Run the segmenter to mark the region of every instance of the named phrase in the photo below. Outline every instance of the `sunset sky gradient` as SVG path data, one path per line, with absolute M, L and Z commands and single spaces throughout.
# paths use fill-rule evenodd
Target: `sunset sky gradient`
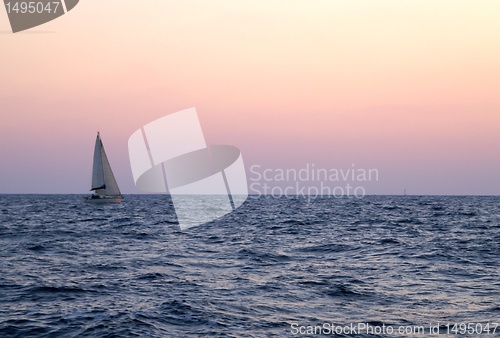
M 208 144 L 229 144 L 240 148 L 247 168 L 255 164 L 268 168 L 303 168 L 308 162 L 323 168 L 377 168 L 380 174 L 380 181 L 367 184 L 367 194 L 401 194 L 405 187 L 409 194 L 500 194 L 500 1 L 428 0 L 363 0 L 179 1 L 161 0 L 139 1 L 117 0 L 95 1 L 82 0 L 71 12 L 53 21 L 22 33 L 12 34 L 4 7 L 0 11 L 0 193 L 89 193 L 95 134 L 100 132 L 119 185 L 124 193 L 136 193 L 128 159 L 127 142 L 130 135 L 140 127 L 162 116 L 187 108 L 196 107 Z

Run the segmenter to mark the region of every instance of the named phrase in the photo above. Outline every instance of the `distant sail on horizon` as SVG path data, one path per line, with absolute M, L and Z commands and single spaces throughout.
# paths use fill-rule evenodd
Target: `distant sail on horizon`
M 121 202 L 122 198 L 121 193 L 108 160 L 99 132 L 98 133 L 96 139 L 94 153 L 91 191 L 95 191 L 95 195 L 88 197 L 86 200 L 108 202 Z

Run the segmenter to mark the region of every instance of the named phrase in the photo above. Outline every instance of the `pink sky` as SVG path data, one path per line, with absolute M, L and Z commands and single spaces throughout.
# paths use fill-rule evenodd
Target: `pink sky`
M 369 194 L 400 194 L 405 187 L 411 194 L 500 194 L 500 1 L 473 1 L 387 1 L 276 0 L 270 1 L 176 1 L 157 0 L 142 2 L 123 0 L 83 1 L 65 16 L 23 33 L 11 34 L 5 9 L 0 12 L 0 193 L 88 193 L 95 132 L 99 130 L 119 184 L 124 193 L 136 193 L 128 160 L 127 139 L 136 129 L 162 116 L 196 106 L 208 143 L 236 145 L 241 149 L 246 166 L 257 164 L 267 168 L 302 168 L 309 162 L 323 168 L 377 168 L 381 180 L 366 187 Z

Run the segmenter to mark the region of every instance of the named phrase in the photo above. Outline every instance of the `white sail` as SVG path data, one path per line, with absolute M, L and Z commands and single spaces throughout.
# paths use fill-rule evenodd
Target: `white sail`
M 96 139 L 94 153 L 93 166 L 92 183 L 91 190 L 97 190 L 105 185 L 104 181 L 104 177 L 101 152 L 102 143 L 98 134 Z
M 121 195 L 120 191 L 114 176 L 105 152 L 99 133 L 98 133 L 95 146 L 94 155 L 93 169 L 92 184 L 91 190 L 95 190 L 95 193 L 100 196 L 114 196 Z

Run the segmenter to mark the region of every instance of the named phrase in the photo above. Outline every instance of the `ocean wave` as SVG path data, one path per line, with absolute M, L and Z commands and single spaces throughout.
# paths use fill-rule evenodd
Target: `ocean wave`
M 495 302 L 498 298 L 500 223 L 500 197 L 368 196 L 361 200 L 317 198 L 309 202 L 305 199 L 251 198 L 235 212 L 202 226 L 181 231 L 176 220 L 175 212 L 165 196 L 153 195 L 128 196 L 120 207 L 93 207 L 82 202 L 81 196 L 48 196 L 41 199 L 36 196 L 2 196 L 0 232 L 0 337 L 206 337 L 282 337 L 291 336 L 291 323 L 310 324 L 364 322 L 373 326 L 394 325 L 427 325 L 430 321 L 451 322 L 487 322 L 500 311 Z

